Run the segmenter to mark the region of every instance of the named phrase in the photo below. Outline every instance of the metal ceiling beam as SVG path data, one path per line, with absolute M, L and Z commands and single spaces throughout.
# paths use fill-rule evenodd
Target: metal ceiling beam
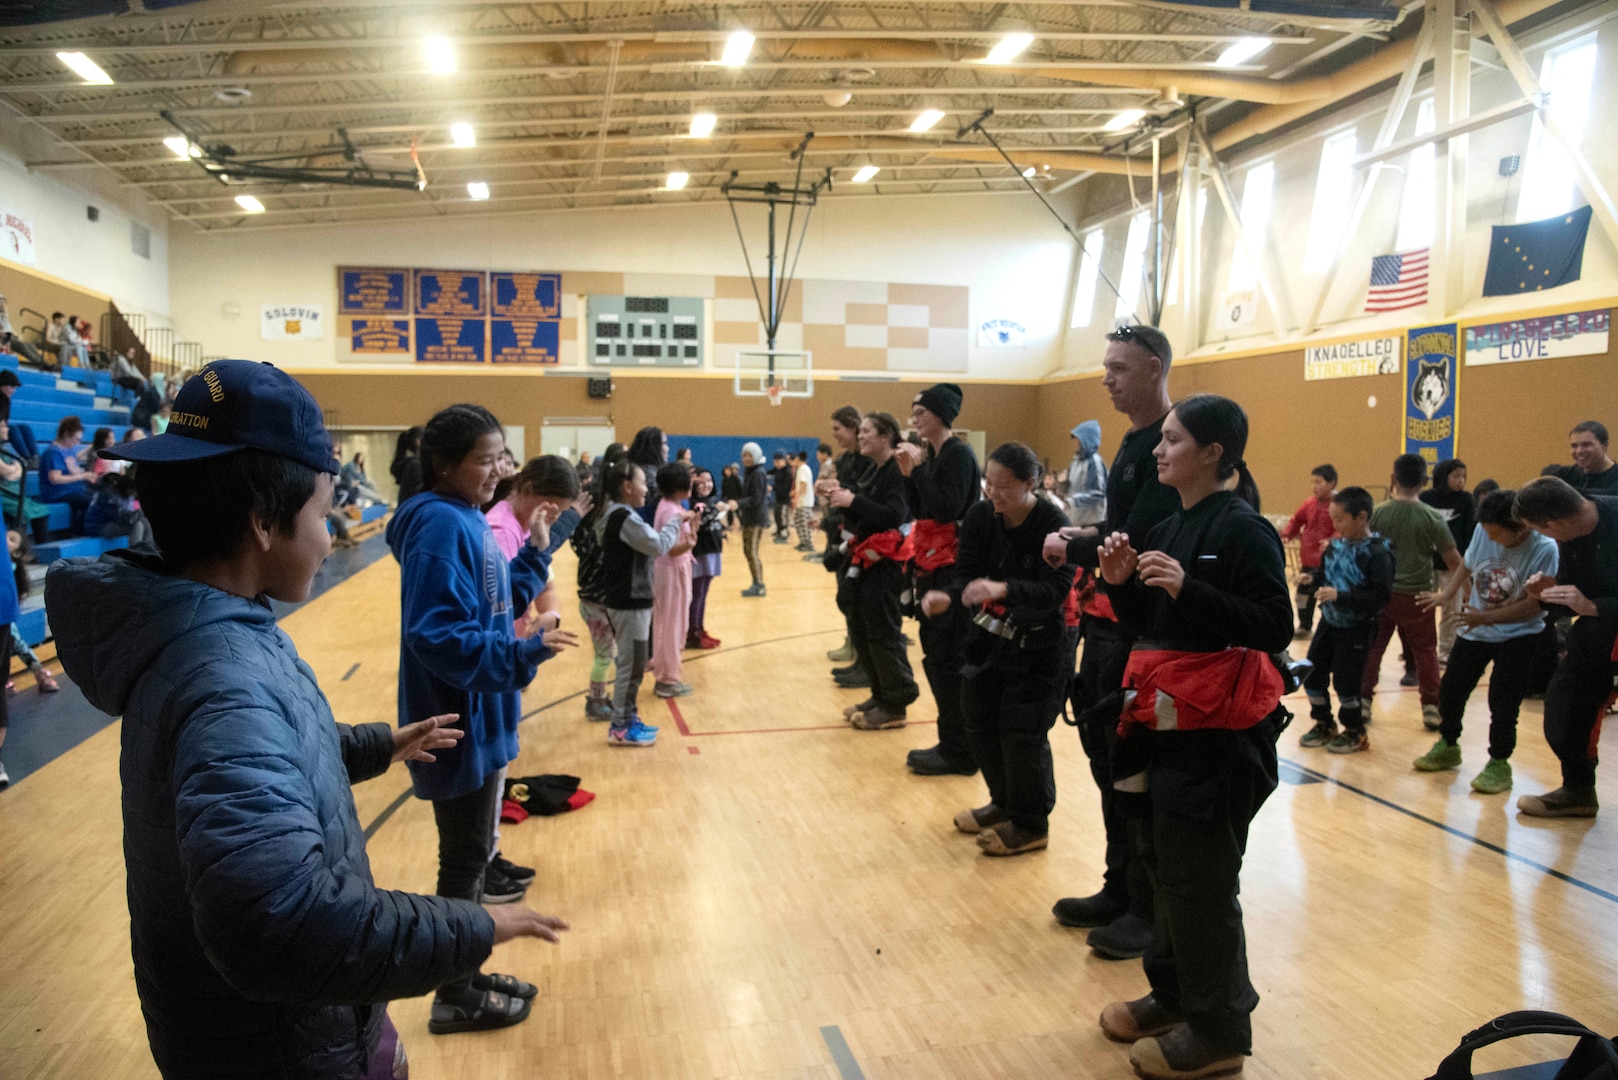
M 610 65 L 512 65 L 499 67 L 461 70 L 451 75 L 436 75 L 417 68 L 244 75 L 206 74 L 122 81 L 103 87 L 77 81 L 57 80 L 0 82 L 0 93 L 38 93 L 167 90 L 191 86 L 284 85 L 328 85 L 334 82 L 368 82 L 430 78 L 446 84 L 468 78 L 576 77 L 594 74 L 609 75 Z M 1211 61 L 1115 61 L 1074 58 L 1045 62 L 1020 62 L 1003 68 L 986 68 L 979 63 L 940 56 L 937 60 L 817 59 L 748 62 L 746 71 L 803 71 L 844 70 L 855 67 L 877 70 L 1016 70 L 1037 73 L 1042 70 L 1129 70 L 1218 72 L 1222 74 L 1263 73 L 1262 65 L 1221 66 Z M 654 62 L 618 64 L 616 73 L 732 72 L 713 61 Z
M 247 106 L 170 107 L 167 111 L 178 117 L 197 117 L 381 111 L 408 111 L 421 108 L 456 109 L 534 104 L 571 104 L 599 102 L 600 94 L 527 95 L 486 98 L 400 98 Z M 1077 84 L 1029 86 L 999 86 L 989 84 L 963 87 L 933 87 L 922 85 L 867 87 L 834 87 L 857 96 L 989 97 L 998 95 L 1155 97 L 1159 92 L 1147 88 L 1086 86 Z M 697 88 L 623 93 L 615 95 L 620 101 L 713 101 L 729 99 L 800 97 L 821 98 L 831 85 L 787 86 L 734 90 Z M 30 119 L 40 123 L 122 123 L 132 118 L 149 119 L 155 115 L 156 106 L 110 111 L 74 113 L 61 110 L 35 114 L 19 106 Z M 0 83 L 0 96 L 9 91 Z
M 420 47 L 421 35 L 342 39 L 338 38 L 224 39 L 167 43 L 122 43 L 90 38 L 59 40 L 47 45 L 1 45 L 9 56 L 49 56 L 69 48 L 111 56 L 190 56 L 232 53 L 319 50 L 371 51 L 400 48 L 414 50 Z M 683 43 L 724 42 L 731 29 L 706 30 L 551 33 L 447 34 L 457 48 L 533 44 L 598 44 L 614 40 Z M 861 29 L 756 29 L 751 31 L 759 41 L 798 40 L 859 40 L 877 36 L 901 40 L 992 41 L 1015 28 L 991 29 L 966 26 L 919 29 L 896 29 L 875 26 Z M 1100 42 L 1134 42 L 1145 40 L 1178 43 L 1216 44 L 1234 42 L 1250 35 L 1230 33 L 1092 32 L 1016 27 L 1019 31 L 1033 34 L 1037 41 Z M 1272 44 L 1314 44 L 1314 36 L 1271 36 Z

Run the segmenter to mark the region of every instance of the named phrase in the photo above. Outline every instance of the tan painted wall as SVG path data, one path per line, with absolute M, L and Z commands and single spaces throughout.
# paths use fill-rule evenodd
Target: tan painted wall
M 1247 459 L 1271 512 L 1289 511 L 1308 494 L 1310 468 L 1327 461 L 1338 467 L 1342 485 L 1360 484 L 1378 493 L 1387 484 L 1393 458 L 1401 451 L 1403 375 L 1305 382 L 1301 349 L 1266 355 L 1181 365 L 1170 374 L 1171 395 L 1177 399 L 1203 391 L 1233 397 L 1248 411 L 1251 428 Z M 1519 486 L 1551 462 L 1569 463 L 1566 433 L 1577 422 L 1593 418 L 1618 431 L 1618 335 L 1614 335 L 1607 355 L 1461 368 L 1458 383 L 1458 455 L 1469 464 L 1469 485 L 1489 476 L 1508 487 Z M 1128 422 L 1114 412 L 1097 376 L 1048 384 L 1040 389 L 1036 448 L 1055 463 L 1069 459 L 1074 445 L 1067 432 L 1081 419 L 1100 419 L 1103 430 L 1103 454 L 1110 462 Z

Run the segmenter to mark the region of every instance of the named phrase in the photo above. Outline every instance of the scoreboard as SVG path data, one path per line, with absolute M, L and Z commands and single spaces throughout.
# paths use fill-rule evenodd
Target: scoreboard
M 704 301 L 698 298 L 590 296 L 587 303 L 589 330 L 588 355 L 592 366 L 700 366 L 704 358 Z

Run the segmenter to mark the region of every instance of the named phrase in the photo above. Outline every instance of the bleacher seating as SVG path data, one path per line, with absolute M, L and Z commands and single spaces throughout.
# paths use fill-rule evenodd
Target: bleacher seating
M 120 441 L 129 425 L 129 409 L 116 403 L 120 395 L 105 372 L 74 368 L 66 369 L 60 376 L 19 365 L 16 356 L 0 353 L 0 367 L 16 371 L 21 383 L 11 401 L 12 424 L 27 424 L 42 447 L 54 439 L 59 421 L 69 415 L 77 415 L 84 425 L 86 442 L 98 427 L 110 427 Z M 18 625 L 29 645 L 38 645 L 50 637 L 43 605 L 43 568 L 60 558 L 97 555 L 105 551 L 128 546 L 125 537 L 111 540 L 86 537 L 68 537 L 35 546 L 37 566 L 29 568 L 36 587 L 23 601 Z M 71 509 L 64 503 L 49 506 L 49 529 L 54 533 L 67 531 L 71 522 Z M 32 470 L 27 474 L 26 491 L 32 496 L 38 497 L 38 473 Z

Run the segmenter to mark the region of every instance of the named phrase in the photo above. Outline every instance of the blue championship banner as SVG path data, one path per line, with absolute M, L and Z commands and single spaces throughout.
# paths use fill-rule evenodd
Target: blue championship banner
M 486 339 L 487 321 L 482 319 L 419 317 L 415 319 L 415 359 L 419 362 L 483 363 L 486 357 Z
M 490 321 L 491 337 L 491 358 L 494 363 L 558 364 L 559 360 L 559 322 L 553 320 L 495 318 Z
M 339 267 L 339 315 L 410 315 L 409 270 L 402 269 L 354 267 Z
M 1419 454 L 1431 464 L 1455 457 L 1457 405 L 1457 323 L 1442 325 L 1413 329 L 1408 332 L 1403 434 L 1404 452 Z
M 561 274 L 492 272 L 491 277 L 491 314 L 496 317 L 559 320 L 561 316 Z
M 414 270 L 415 287 L 414 292 L 415 313 L 420 316 L 442 315 L 447 316 L 480 317 L 486 314 L 486 274 L 480 271 L 434 270 Z
M 351 321 L 350 335 L 351 339 L 350 352 L 356 354 L 376 354 L 407 353 L 411 352 L 410 319 L 390 319 L 356 318 Z

